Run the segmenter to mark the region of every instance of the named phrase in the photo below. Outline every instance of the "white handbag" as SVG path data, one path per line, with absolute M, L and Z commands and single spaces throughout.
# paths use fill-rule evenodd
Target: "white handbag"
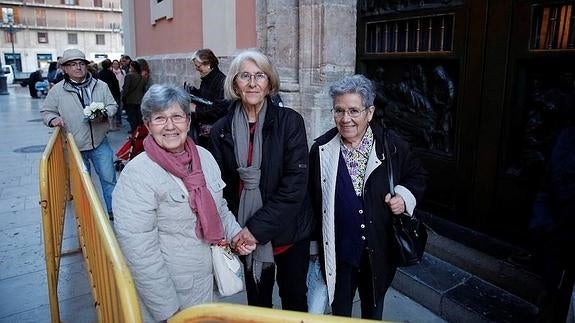
M 243 276 L 242 265 L 238 257 L 231 249 L 229 245 L 223 246 L 215 245 L 211 245 L 211 250 L 214 276 L 220 295 L 225 296 L 229 296 L 237 293 L 243 290 L 244 286 L 243 281 Z M 189 194 L 182 180 L 170 173 L 170 175 L 185 193 L 187 195 Z
M 237 254 L 233 253 L 229 246 L 212 245 L 211 250 L 212 256 L 214 277 L 218 288 L 219 293 L 223 296 L 229 296 L 238 293 L 244 289 L 242 266 Z

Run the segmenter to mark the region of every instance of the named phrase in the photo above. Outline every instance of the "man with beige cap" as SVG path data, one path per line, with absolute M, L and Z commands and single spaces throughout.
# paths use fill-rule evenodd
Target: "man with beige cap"
M 115 168 L 113 162 L 114 154 L 107 140 L 107 133 L 109 129 L 108 119 L 116 113 L 117 105 L 106 83 L 94 78 L 87 71 L 87 66 L 89 62 L 82 51 L 78 49 L 66 49 L 63 54 L 61 62 L 64 73 L 64 80 L 55 84 L 48 94 L 41 109 L 41 113 L 45 124 L 50 127 L 62 127 L 72 134 L 81 153 L 89 173 L 91 160 L 100 180 L 104 199 L 110 219 L 113 220 L 112 207 L 112 195 L 116 182 Z M 95 109 L 104 112 L 85 115 L 91 109 Z

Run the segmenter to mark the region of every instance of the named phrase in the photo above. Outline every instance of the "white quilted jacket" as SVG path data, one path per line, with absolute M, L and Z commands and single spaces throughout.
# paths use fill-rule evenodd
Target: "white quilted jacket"
M 172 176 L 149 158 L 146 153 L 142 153 L 128 163 L 119 178 L 113 194 L 114 226 L 121 249 L 126 259 L 134 280 L 140 300 L 142 315 L 145 322 L 153 322 L 168 319 L 178 308 L 183 309 L 194 305 L 211 301 L 213 296 L 213 280 L 211 255 L 209 245 L 198 239 L 195 233 L 196 217 L 189 205 L 187 196 Z M 221 178 L 220 171 L 212 155 L 206 150 L 198 146 L 202 167 L 208 187 L 215 201 L 224 226 L 224 232 L 228 241 L 241 230 L 221 193 L 225 185 Z

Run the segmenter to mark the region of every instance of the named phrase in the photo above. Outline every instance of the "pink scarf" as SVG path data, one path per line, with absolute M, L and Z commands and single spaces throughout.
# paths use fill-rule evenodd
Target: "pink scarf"
M 181 178 L 189 193 L 189 203 L 191 208 L 197 217 L 197 221 L 195 230 L 197 237 L 209 243 L 216 243 L 224 238 L 223 227 L 215 203 L 211 194 L 207 188 L 205 178 L 201 166 L 199 155 L 196 146 L 192 140 L 188 138 L 185 144 L 185 153 L 181 156 L 177 156 L 161 148 L 155 141 L 152 136 L 148 135 L 143 142 L 144 148 L 148 156 L 165 170 L 179 178 Z M 191 169 L 186 166 L 191 165 Z

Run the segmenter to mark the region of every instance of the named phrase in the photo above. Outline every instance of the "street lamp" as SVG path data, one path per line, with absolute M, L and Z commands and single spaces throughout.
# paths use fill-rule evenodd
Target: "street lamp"
M 2 23 L 8 23 L 9 27 L 8 32 L 9 30 L 12 49 L 12 60 L 14 61 L 15 57 L 14 44 L 14 35 L 13 22 L 14 24 L 13 15 L 13 8 L 2 8 Z M 7 79 L 5 75 L 4 76 L 4 71 L 0 59 L 0 95 L 5 95 L 9 94 L 7 87 Z
M 14 32 L 13 23 L 13 19 L 10 19 L 9 23 L 9 27 L 8 32 L 9 30 L 11 44 L 12 54 L 12 62 L 15 62 L 15 57 L 14 40 Z
M 14 37 L 14 32 L 15 34 L 14 25 L 14 20 L 13 9 L 11 8 L 4 8 L 2 9 L 3 13 L 3 20 L 4 24 L 8 24 L 8 30 L 10 37 L 11 46 L 12 52 L 12 62 L 14 66 L 15 64 L 15 60 Z

